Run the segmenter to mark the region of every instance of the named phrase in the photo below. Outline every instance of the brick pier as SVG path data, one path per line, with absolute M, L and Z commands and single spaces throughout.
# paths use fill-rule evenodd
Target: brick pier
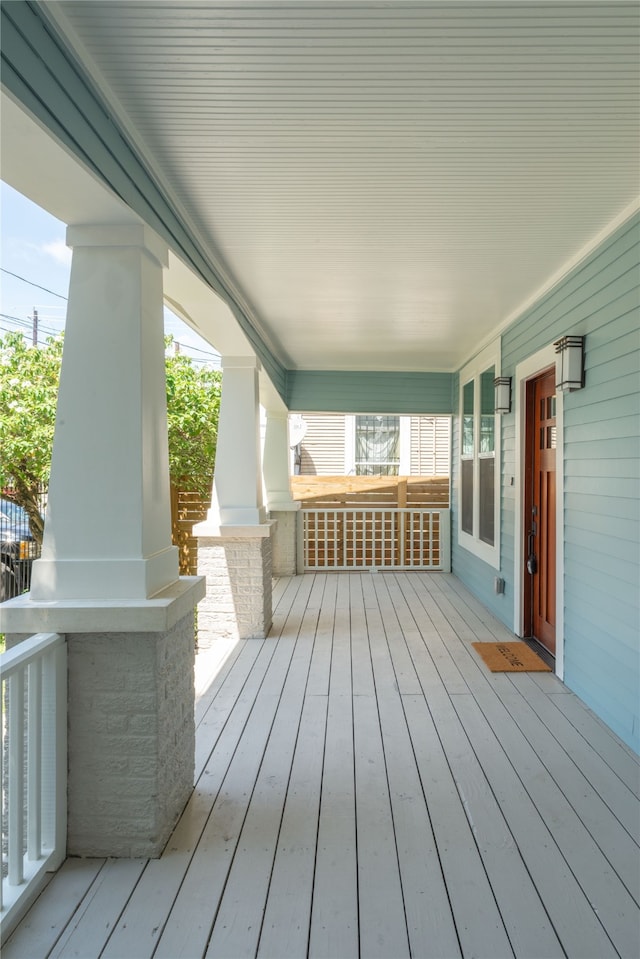
M 198 573 L 206 578 L 206 598 L 199 604 L 198 615 L 199 644 L 204 646 L 218 638 L 238 638 L 243 639 L 264 638 L 270 629 L 272 618 L 272 590 L 273 554 L 272 523 L 258 528 L 262 535 L 226 536 L 198 536 Z

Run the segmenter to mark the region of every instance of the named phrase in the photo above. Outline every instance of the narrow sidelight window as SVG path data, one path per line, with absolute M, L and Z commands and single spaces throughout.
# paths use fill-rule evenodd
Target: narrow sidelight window
M 484 351 L 461 372 L 460 385 L 459 510 L 458 543 L 499 569 L 499 443 L 496 436 L 496 416 L 494 410 L 494 379 L 499 369 L 499 347 L 493 346 Z

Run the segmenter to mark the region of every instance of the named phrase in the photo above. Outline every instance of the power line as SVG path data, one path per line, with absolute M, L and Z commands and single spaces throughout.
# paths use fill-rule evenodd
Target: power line
M 178 345 L 180 345 L 181 349 L 193 350 L 202 353 L 207 356 L 216 357 L 220 354 L 215 353 L 187 344 L 182 343 Z
M 66 301 L 68 300 L 68 297 L 50 290 L 49 289 L 8 270 L 4 268 L 0 268 L 0 271 L 5 273 L 25 283 Z
M 9 270 L 5 268 L 0 267 L 0 271 L 17 279 L 27 284 L 68 302 L 68 298 Z M 185 350 L 194 351 L 200 353 L 213 360 L 219 360 L 219 354 L 187 344 L 178 344 Z M 27 328 L 30 328 L 32 321 L 28 321 L 15 317 L 0 313 L 3 318 L 14 321 Z M 61 331 L 45 327 L 41 325 L 40 330 L 51 335 L 55 335 Z M 206 362 L 195 357 L 192 357 L 193 361 Z
M 195 365 L 204 365 L 211 366 L 216 369 L 221 369 L 220 365 L 217 365 L 210 360 L 204 358 L 194 357 L 189 358 Z
M 30 321 L 10 315 L 2 313 L 0 313 L 0 317 L 4 319 L 13 321 L 23 326 L 27 327 L 31 326 Z
M 32 320 L 25 319 L 2 313 L 0 313 L 0 318 L 7 320 L 16 324 L 21 328 L 32 330 Z M 39 325 L 40 331 L 54 336 L 60 334 L 63 330 L 51 328 L 47 326 Z M 14 332 L 14 329 L 3 327 L 6 332 Z

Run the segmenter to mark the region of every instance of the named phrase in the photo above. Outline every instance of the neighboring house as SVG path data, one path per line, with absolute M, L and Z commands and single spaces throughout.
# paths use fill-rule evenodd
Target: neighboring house
M 450 452 L 451 418 L 443 416 L 406 416 L 377 414 L 367 415 L 345 415 L 334 413 L 306 413 L 301 417 L 306 428 L 303 438 L 295 452 L 298 475 L 363 475 L 448 476 L 450 472 Z

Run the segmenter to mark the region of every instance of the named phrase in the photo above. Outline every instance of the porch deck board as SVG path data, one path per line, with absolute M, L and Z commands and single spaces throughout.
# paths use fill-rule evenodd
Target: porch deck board
M 27 957 L 48 956 L 85 900 L 91 897 L 91 887 L 107 861 L 103 859 L 68 859 L 47 885 L 11 938 L 2 948 L 3 956 L 11 955 Z
M 560 695 L 552 690 L 548 695 L 553 704 L 569 722 L 571 726 L 616 775 L 625 783 L 632 792 L 636 789 L 638 772 L 637 759 L 626 744 L 619 741 L 611 732 L 577 697 Z
M 531 818 L 512 829 L 515 836 L 535 832 L 532 817 L 540 813 L 570 870 L 560 863 L 551 878 L 566 874 L 556 893 L 571 897 L 556 922 L 567 926 L 563 941 L 572 943 L 570 954 L 610 954 L 610 945 L 603 936 L 600 921 L 594 921 L 593 911 L 611 918 L 609 934 L 623 955 L 633 955 L 638 943 L 637 897 L 639 884 L 638 829 L 639 822 L 637 796 L 614 778 L 602 760 L 554 709 L 531 676 L 524 674 L 492 675 L 483 670 L 465 642 L 466 655 L 460 655 L 456 661 L 475 699 L 452 696 L 457 712 L 466 711 L 465 729 L 497 796 L 501 796 L 513 770 L 519 776 L 531 800 Z M 502 759 L 493 742 L 483 751 L 478 739 L 483 719 L 487 720 L 513 769 L 503 762 L 498 773 L 491 775 L 492 766 Z M 436 600 L 456 625 L 457 634 L 467 638 L 460 621 L 471 622 L 473 610 L 454 610 L 446 597 Z M 541 880 L 538 888 L 546 893 L 546 907 L 554 914 L 558 898 L 549 895 Z M 513 806 L 513 812 L 521 812 L 525 805 L 524 797 Z M 502 799 L 504 813 L 508 820 L 512 808 Z M 597 789 L 614 804 L 615 816 Z M 573 876 L 578 876 L 582 892 L 575 887 Z M 521 853 L 525 854 L 526 846 L 520 839 Z M 524 856 L 531 871 L 535 866 Z M 574 909 L 573 921 L 566 922 Z
M 573 957 L 581 959 L 640 955 L 639 760 L 551 674 L 490 674 L 473 649 L 472 641 L 514 638 L 452 577 L 441 573 L 320 573 L 278 581 L 273 626 L 270 637 L 198 655 L 197 786 L 161 858 L 143 863 L 68 859 L 3 949 L 3 959 L 77 956 L 116 959 L 199 957 L 402 957 Z
M 85 959 L 97 959 L 101 954 L 112 932 L 113 915 L 119 916 L 127 903 L 146 864 L 146 860 L 111 860 L 105 861 L 91 886 L 90 893 L 84 896 L 82 901 L 51 953 L 51 959 L 70 959 L 81 956 Z

